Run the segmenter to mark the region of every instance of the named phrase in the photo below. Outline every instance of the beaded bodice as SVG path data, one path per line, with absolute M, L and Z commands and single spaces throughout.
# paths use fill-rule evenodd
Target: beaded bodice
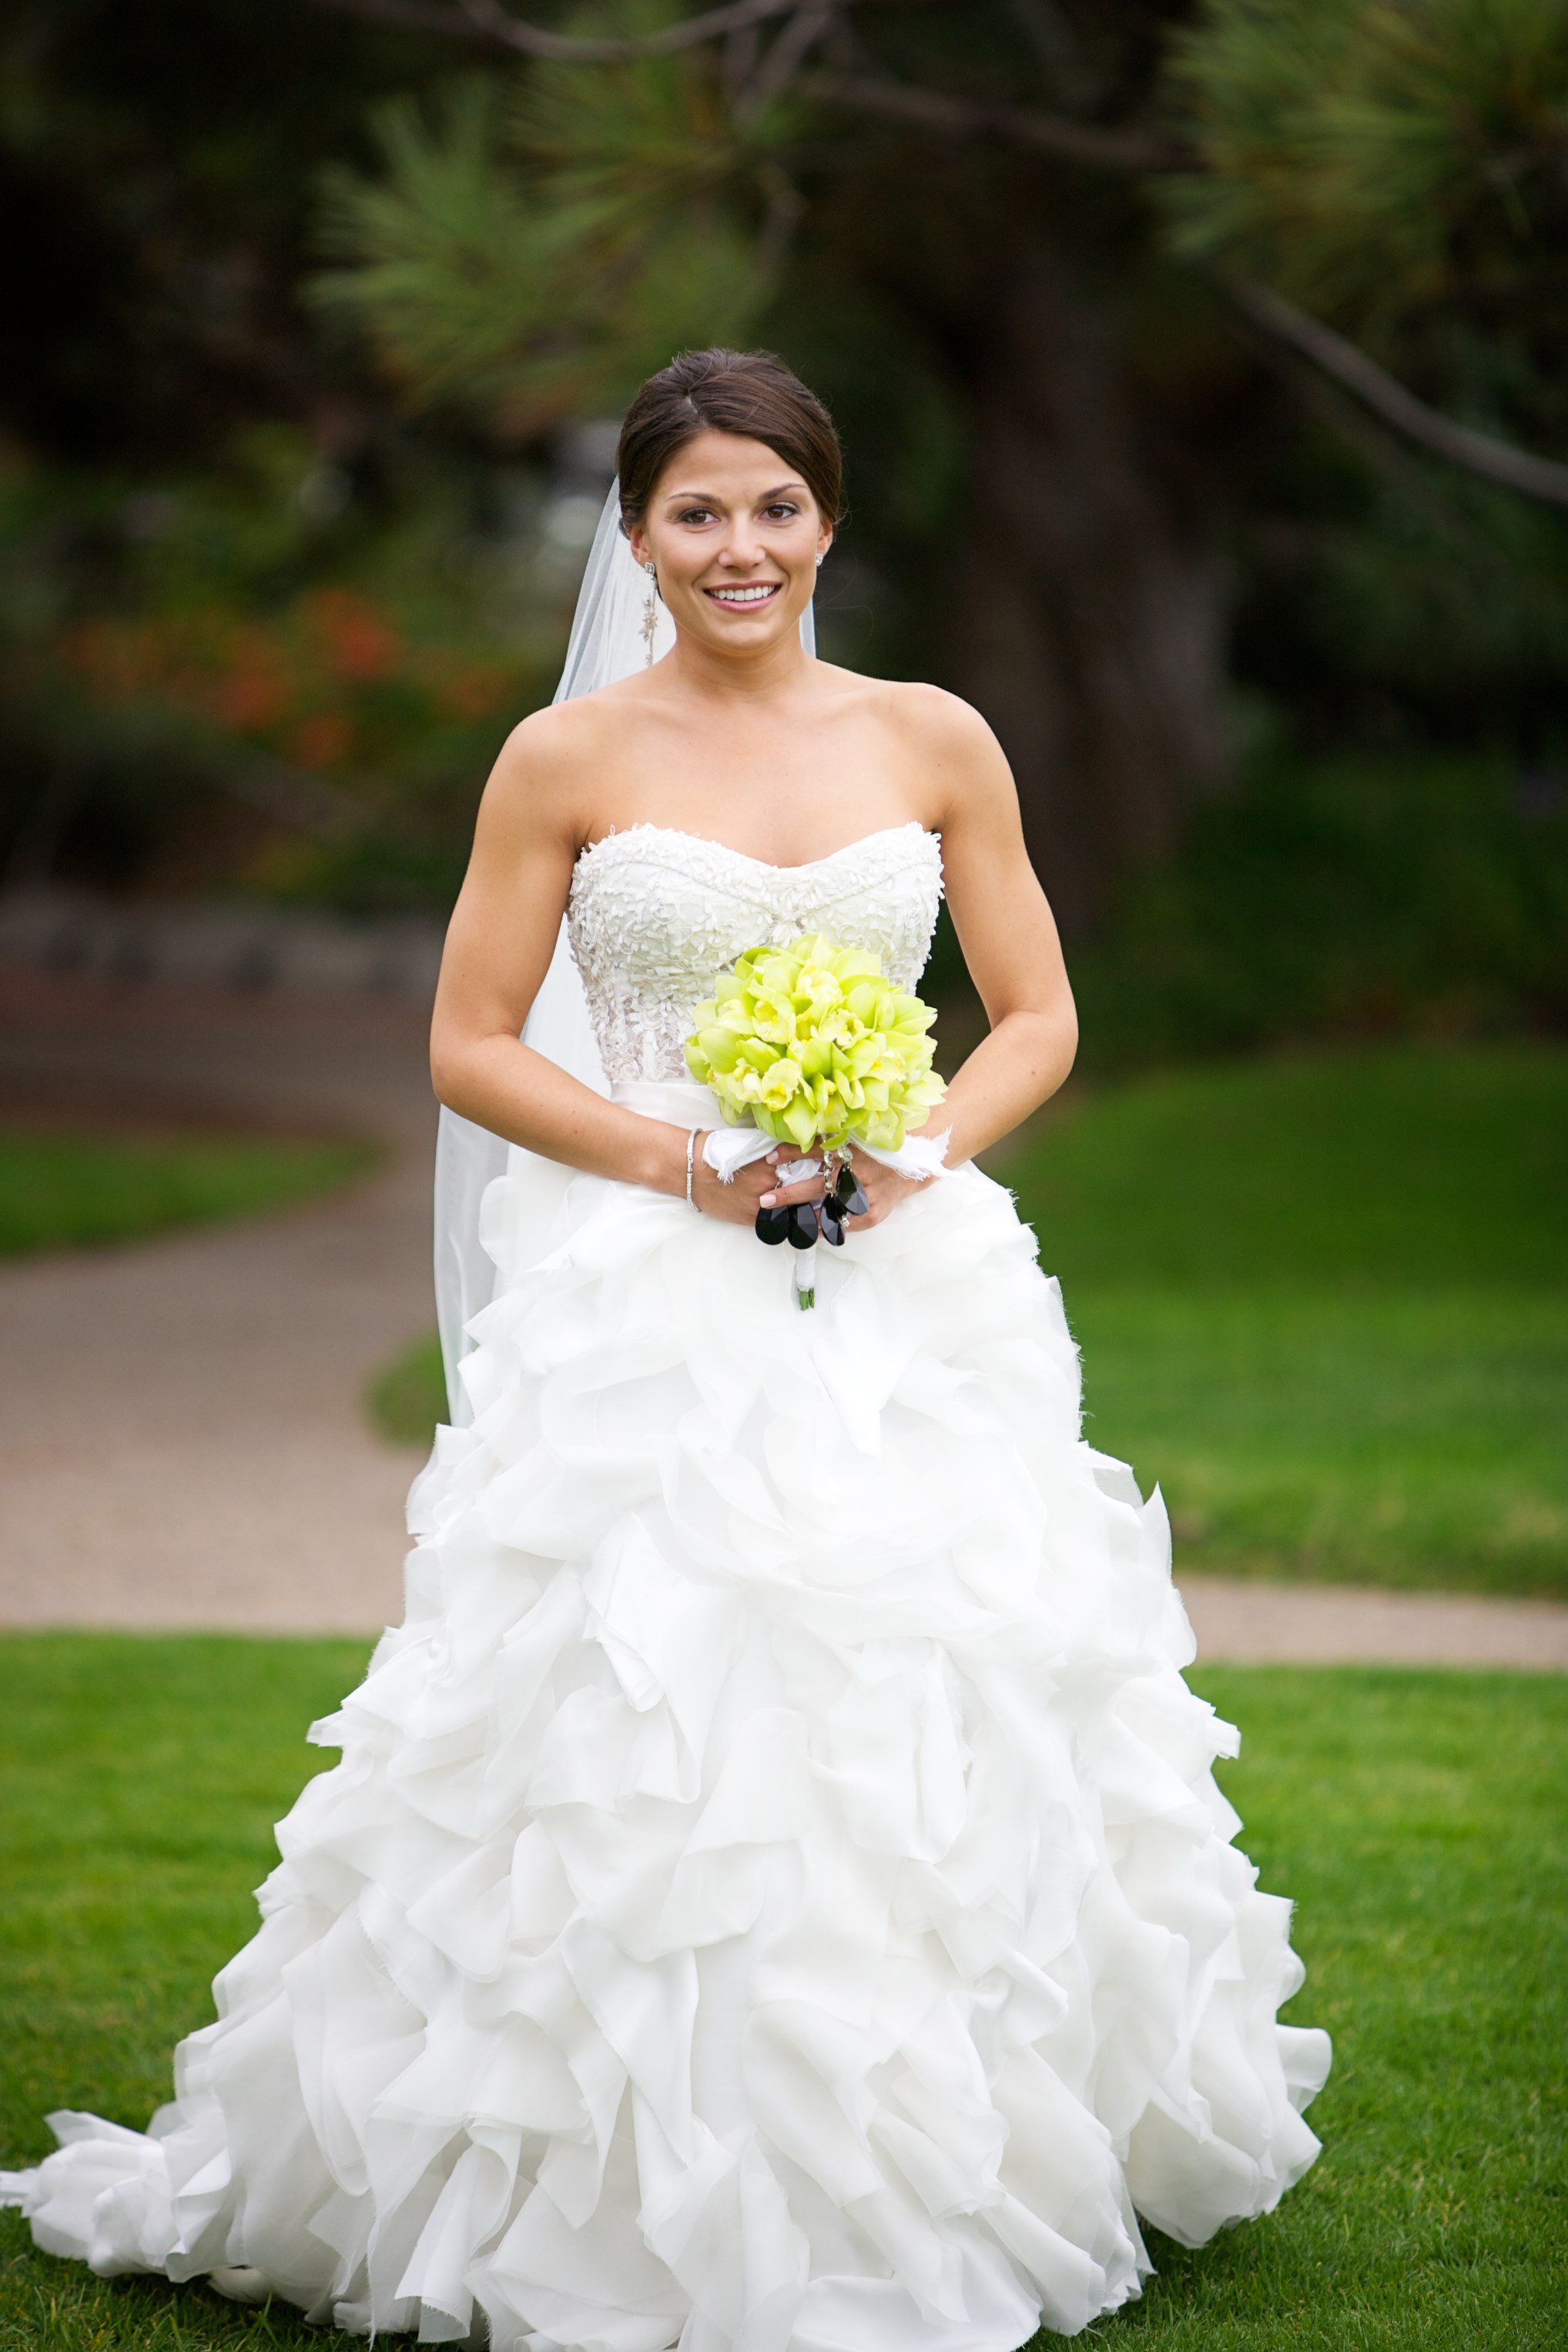
M 811 932 L 879 953 L 883 970 L 906 988 L 917 985 L 930 950 L 943 885 L 940 838 L 914 822 L 874 833 L 826 857 L 799 866 L 778 867 L 702 837 L 644 823 L 608 835 L 579 855 L 568 901 L 569 935 L 609 1082 L 684 1078 L 683 1047 L 695 1005 L 710 993 L 716 975 L 748 948 Z

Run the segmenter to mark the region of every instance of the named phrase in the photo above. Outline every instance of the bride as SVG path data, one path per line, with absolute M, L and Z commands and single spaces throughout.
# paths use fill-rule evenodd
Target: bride
M 1188 2245 L 1273 2206 L 1318 2151 L 1300 2113 L 1328 2073 L 1328 2037 L 1276 2022 L 1300 1979 L 1284 1899 L 1259 1893 L 1209 1767 L 1237 1742 L 1180 1677 L 1194 1645 L 1170 1577 L 1163 1511 L 1080 1435 L 1078 1361 L 1058 1298 L 1006 1193 L 973 1163 L 1061 1085 L 1075 1050 L 1074 1013 L 1049 911 L 1026 859 L 1008 769 L 980 718 L 936 688 L 872 680 L 814 660 L 804 624 L 840 503 L 839 452 L 826 411 L 776 360 L 713 351 L 680 357 L 637 395 L 621 436 L 618 502 L 590 562 L 563 699 L 516 730 L 489 780 L 446 952 L 432 1035 L 435 1085 L 447 1108 L 439 1217 L 455 1411 L 411 1496 L 406 1616 L 318 1740 L 343 1751 L 281 1822 L 259 1933 L 217 1979 L 218 2019 L 180 2046 L 175 2096 L 143 2136 L 83 2114 L 54 2116 L 59 2151 L 8 2186 L 47 2250 L 295 2304 L 338 2328 L 549 2352 L 1010 2352 L 1044 2326 L 1068 2335 L 1136 2294 L 1149 2268 L 1136 2214 Z M 854 1160 L 866 1204 L 818 1276 L 818 1311 L 797 1313 L 786 1260 L 752 1234 L 758 1207 L 821 1194 L 772 1153 L 735 1171 L 681 1055 L 694 1005 L 741 950 L 808 931 L 876 951 L 902 986 L 918 982 L 943 890 L 991 1026 L 915 1151 Z

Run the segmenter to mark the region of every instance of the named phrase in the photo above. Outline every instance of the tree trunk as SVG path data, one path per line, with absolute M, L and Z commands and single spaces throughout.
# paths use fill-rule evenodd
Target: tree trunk
M 1137 405 L 1111 331 L 1052 260 L 1033 258 L 998 307 L 973 382 L 975 462 L 957 577 L 955 680 L 994 725 L 1016 773 L 1031 855 L 1066 932 L 1081 936 L 1102 912 L 1118 877 L 1171 850 L 1197 793 L 1220 768 L 1224 623 L 1219 564 L 1202 496 L 1179 482 Z

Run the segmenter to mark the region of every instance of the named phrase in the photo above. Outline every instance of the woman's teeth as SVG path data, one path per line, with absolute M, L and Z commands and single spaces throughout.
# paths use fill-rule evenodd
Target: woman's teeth
M 775 593 L 780 583 L 773 583 L 730 589 L 710 589 L 706 592 L 713 600 L 734 605 L 750 605 L 767 601 Z

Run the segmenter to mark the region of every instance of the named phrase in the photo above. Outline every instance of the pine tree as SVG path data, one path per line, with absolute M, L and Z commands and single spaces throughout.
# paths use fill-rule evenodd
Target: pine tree
M 1568 286 L 1560 265 L 1568 190 L 1568 0 L 1206 0 L 1197 12 L 1136 0 L 739 1 L 708 9 L 643 0 L 526 20 L 490 0 L 323 0 L 488 43 L 511 68 L 382 115 L 378 173 L 332 176 L 319 299 L 364 330 L 414 403 L 457 407 L 502 440 L 525 438 L 572 415 L 611 409 L 674 348 L 711 340 L 774 339 L 836 388 L 836 373 L 884 446 L 869 464 L 885 511 L 921 506 L 899 476 L 957 437 L 966 461 L 937 465 L 942 530 L 910 521 L 903 555 L 947 635 L 931 654 L 994 720 L 1016 766 L 1035 855 L 1070 926 L 1089 920 L 1121 863 L 1159 856 L 1224 759 L 1225 536 L 1273 413 L 1256 345 L 1322 371 L 1442 457 L 1568 505 L 1562 363 Z

